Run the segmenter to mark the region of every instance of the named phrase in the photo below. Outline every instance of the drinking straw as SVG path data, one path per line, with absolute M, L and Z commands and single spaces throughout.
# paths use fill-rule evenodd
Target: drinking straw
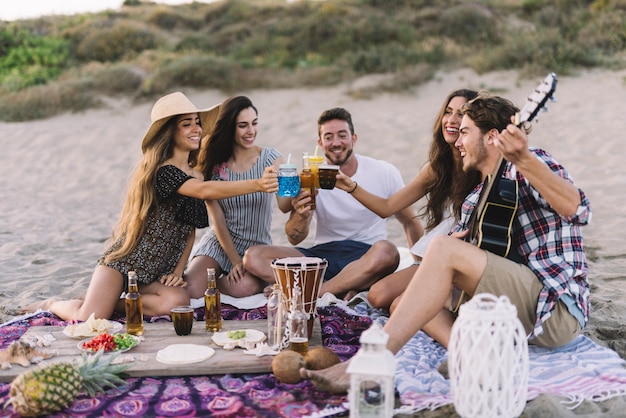
M 287 164 L 291 163 L 290 162 L 291 157 L 291 153 L 288 154 Z
M 318 150 L 318 145 L 316 145 L 315 148 L 314 156 L 317 156 Z

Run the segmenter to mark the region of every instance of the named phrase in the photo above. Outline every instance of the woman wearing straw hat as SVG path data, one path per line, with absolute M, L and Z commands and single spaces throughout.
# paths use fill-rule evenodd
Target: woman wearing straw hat
M 64 320 L 86 320 L 93 312 L 96 318 L 110 318 L 114 312 L 124 312 L 124 301 L 119 298 L 126 287 L 128 271 L 133 270 L 137 273 L 144 314 L 151 316 L 169 314 L 171 307 L 189 304 L 190 300 L 182 277 L 195 237 L 195 229 L 208 226 L 207 210 L 203 202 L 262 191 L 272 193 L 278 190 L 277 175 L 273 167 L 268 167 L 260 179 L 232 182 L 203 181 L 203 175 L 194 167 L 197 161 L 203 130 L 208 131 L 215 121 L 219 112 L 219 105 L 203 110 L 197 109 L 184 94 L 177 92 L 162 97 L 154 104 L 151 114 L 151 125 L 144 137 L 141 146 L 143 156 L 130 180 L 120 220 L 113 233 L 111 244 L 99 259 L 84 298 L 69 300 L 50 299 L 29 305 L 23 311 L 32 311 L 38 308 L 47 309 Z
M 235 297 L 244 297 L 261 292 L 266 285 L 264 281 L 246 274 L 242 265 L 243 255 L 248 248 L 254 245 L 271 244 L 271 231 L 273 196 L 263 193 L 254 193 L 241 196 L 207 202 L 208 211 L 211 218 L 211 229 L 206 232 L 192 254 L 191 261 L 184 276 L 188 284 L 187 290 L 192 298 L 201 298 L 206 288 L 206 268 L 214 268 L 218 276 L 224 272 L 225 276 L 218 281 L 218 287 L 222 293 Z M 262 147 L 256 144 L 258 129 L 258 111 L 249 98 L 244 96 L 234 96 L 222 103 L 220 113 L 212 131 L 202 145 L 199 157 L 199 168 L 206 178 L 229 181 L 259 178 L 267 167 L 272 166 L 276 167 L 284 162 L 279 152 L 274 148 Z M 291 198 L 276 196 L 278 207 L 284 214 L 291 210 Z

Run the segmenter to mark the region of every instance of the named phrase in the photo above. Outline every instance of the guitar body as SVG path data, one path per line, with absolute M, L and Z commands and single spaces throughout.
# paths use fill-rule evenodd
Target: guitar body
M 512 245 L 511 234 L 513 222 L 515 218 L 518 205 L 518 187 L 517 180 L 503 179 L 499 180 L 497 188 L 492 188 L 490 195 L 482 211 L 478 216 L 475 234 L 471 242 L 480 248 L 501 256 L 506 257 L 510 255 Z

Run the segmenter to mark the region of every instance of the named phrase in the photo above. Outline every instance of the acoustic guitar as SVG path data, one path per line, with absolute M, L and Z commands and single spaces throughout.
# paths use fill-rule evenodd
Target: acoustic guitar
M 495 167 L 495 171 L 485 178 L 478 202 L 470 217 L 468 224 L 470 229 L 466 240 L 482 249 L 513 260 L 517 262 L 521 261 L 516 251 L 512 249 L 511 233 L 518 206 L 518 187 L 517 180 L 504 178 L 502 176 L 507 163 L 501 154 Z M 557 79 L 555 73 L 549 73 L 527 99 L 521 111 L 517 114 L 515 123 L 518 127 L 525 123 L 531 122 L 546 105 L 547 101 L 552 99 L 556 88 Z M 464 293 L 455 290 L 456 295 L 453 295 L 453 312 L 457 311 L 463 299 Z

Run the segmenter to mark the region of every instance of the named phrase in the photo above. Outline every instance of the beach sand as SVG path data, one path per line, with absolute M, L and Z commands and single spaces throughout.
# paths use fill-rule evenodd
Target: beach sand
M 128 176 L 140 155 L 140 142 L 149 124 L 150 103 L 135 105 L 124 99 L 113 99 L 107 108 L 23 123 L 0 123 L 0 189 L 2 193 L 0 204 L 0 323 L 11 320 L 14 307 L 54 295 L 69 298 L 82 294 L 89 283 L 91 272 L 118 217 Z M 626 92 L 626 71 L 591 70 L 569 77 L 560 77 L 556 92 L 557 102 L 550 105 L 549 112 L 541 115 L 530 136 L 530 143 L 549 151 L 568 169 L 578 184 L 589 196 L 593 210 L 592 223 L 583 229 L 589 262 L 592 299 L 591 322 L 584 332 L 601 344 L 611 347 L 626 359 L 626 340 L 622 325 L 626 312 L 626 242 L 620 234 L 626 229 L 626 179 L 623 162 L 623 105 Z M 467 69 L 438 74 L 432 81 L 401 94 L 379 93 L 368 95 L 366 91 L 378 78 L 366 77 L 352 83 L 330 88 L 244 91 L 236 93 L 249 96 L 259 110 L 260 131 L 256 141 L 260 145 L 274 147 L 299 163 L 302 151 L 315 152 L 316 119 L 323 110 L 339 105 L 351 111 L 358 138 L 355 151 L 396 164 L 408 182 L 426 160 L 433 121 L 444 97 L 456 88 L 486 89 L 510 99 L 520 106 L 541 79 L 520 80 L 516 72 L 498 72 L 478 75 Z M 623 416 L 625 400 L 619 397 L 600 403 L 586 402 L 573 411 L 561 406 L 559 397 L 543 396 L 528 404 L 523 416 Z M 207 107 L 227 98 L 222 92 L 183 90 L 198 107 Z M 273 223 L 274 244 L 288 244 L 282 228 L 287 217 L 276 210 Z M 396 220 L 389 220 L 389 236 L 399 247 L 408 245 Z M 423 416 L 449 416 L 454 408 L 442 408 Z

